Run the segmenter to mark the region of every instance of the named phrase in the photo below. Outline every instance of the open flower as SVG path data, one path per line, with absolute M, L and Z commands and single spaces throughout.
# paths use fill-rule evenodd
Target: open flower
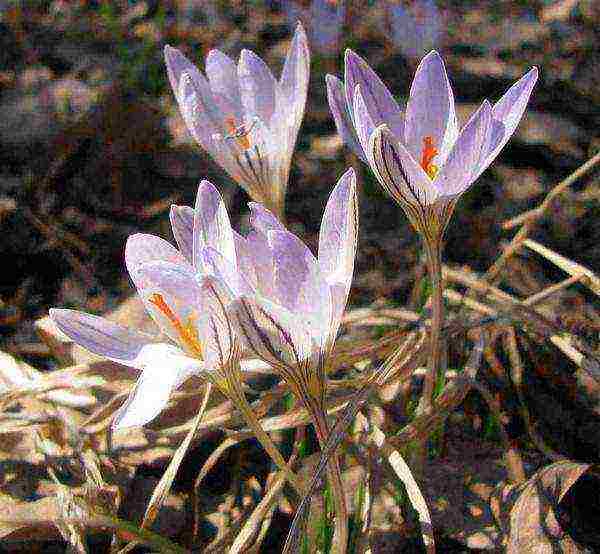
M 168 403 L 171 392 L 193 374 L 202 375 L 219 385 L 224 383 L 231 370 L 239 363 L 240 346 L 225 315 L 224 308 L 238 294 L 252 291 L 245 279 L 239 275 L 235 245 L 236 235 L 231 227 L 223 201 L 214 186 L 203 180 L 199 187 L 195 209 L 178 207 L 172 209 L 173 231 L 181 250 L 159 237 L 147 234 L 134 234 L 128 239 L 125 251 L 125 260 L 128 271 L 147 310 L 162 333 L 154 336 L 128 328 L 101 317 L 72 310 L 52 309 L 49 314 L 61 330 L 75 342 L 93 352 L 109 359 L 142 370 L 141 374 L 128 399 L 115 418 L 115 427 L 126 427 L 145 424 L 157 416 Z
M 405 112 L 402 111 L 385 85 L 365 61 L 352 51 L 347 50 L 345 64 L 345 84 L 331 74 L 327 76 L 329 103 L 339 132 L 343 139 L 371 168 L 384 189 L 402 206 L 414 227 L 428 240 L 440 241 L 457 200 L 493 161 L 514 132 L 524 112 L 537 77 L 537 69 L 533 68 L 510 88 L 493 107 L 486 99 L 459 132 L 455 110 L 453 93 L 441 57 L 433 50 L 422 60 L 416 71 Z
M 247 248 L 253 251 L 254 269 L 248 279 L 254 282 L 255 292 L 250 295 L 240 295 L 231 305 L 232 319 L 243 342 L 256 356 L 270 364 L 284 377 L 301 398 L 316 402 L 320 410 L 324 405 L 326 363 L 336 337 L 349 293 L 352 278 L 357 239 L 358 221 L 355 174 L 351 168 L 341 178 L 330 196 L 323 218 L 319 238 L 319 250 L 317 259 L 305 244 L 286 229 L 268 210 L 257 204 L 251 204 L 251 223 L 254 229 L 245 240 Z
M 178 49 L 166 46 L 164 53 L 170 82 L 186 124 L 193 137 L 238 184 L 244 188 L 253 199 L 270 207 L 278 216 L 282 216 L 292 155 L 304 112 L 309 78 L 309 53 L 305 32 L 298 24 L 279 82 L 262 59 L 249 50 L 242 50 L 238 64 L 218 50 L 209 51 L 205 65 L 206 78 Z

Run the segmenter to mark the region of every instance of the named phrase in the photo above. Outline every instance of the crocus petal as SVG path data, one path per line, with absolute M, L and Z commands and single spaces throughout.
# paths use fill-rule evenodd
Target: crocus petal
M 344 143 L 359 157 L 366 163 L 368 163 L 367 159 L 355 130 L 353 121 L 347 106 L 346 94 L 343 83 L 335 76 L 329 74 L 326 76 L 327 92 L 329 106 L 334 119 L 337 130 Z
M 444 196 L 453 196 L 463 193 L 473 182 L 473 176 L 477 170 L 483 147 L 486 140 L 491 119 L 491 105 L 485 100 L 480 108 L 475 112 L 462 130 L 445 164 L 436 177 L 434 183 L 440 194 Z
M 203 277 L 200 283 L 200 313 L 199 336 L 204 348 L 204 358 L 208 367 L 224 368 L 238 358 L 241 352 L 236 335 L 229 319 L 229 315 L 226 310 L 233 298 L 229 287 L 219 279 L 211 276 Z
M 178 245 L 180 252 L 191 265 L 193 258 L 193 238 L 194 216 L 194 209 L 188 206 L 182 206 L 172 205 L 170 212 L 170 220 L 174 237 Z
M 275 278 L 275 269 L 273 252 L 268 242 L 267 235 L 253 229 L 246 237 L 248 248 L 252 254 L 252 260 L 256 277 L 256 289 L 258 293 L 267 298 L 273 298 L 275 294 L 274 282 Z
M 348 48 L 345 54 L 345 77 L 346 97 L 349 102 L 353 102 L 355 89 L 359 84 L 368 111 L 375 125 L 386 124 L 400 141 L 404 134 L 404 122 L 400 108 L 388 89 L 379 77 L 361 57 Z M 353 110 L 353 106 L 349 104 L 349 109 Z
M 258 116 L 268 126 L 275 108 L 275 93 L 276 81 L 271 71 L 261 58 L 257 56 L 254 52 L 244 49 L 241 53 L 238 68 L 238 76 L 242 103 L 248 117 Z
M 434 145 L 438 152 L 435 162 L 438 166 L 442 166 L 458 134 L 458 130 L 452 89 L 448 79 L 443 61 L 437 51 L 432 51 L 422 60 L 417 69 L 411 88 L 406 113 L 405 136 L 404 142 L 415 160 L 420 160 L 423 148 L 423 142 L 426 137 L 432 137 Z
M 307 42 L 306 34 L 301 24 L 298 23 L 292 42 L 290 49 L 288 52 L 279 82 L 282 91 L 287 97 L 291 101 L 296 105 L 301 105 L 303 110 L 306 98 L 308 87 L 309 73 L 310 55 Z
M 50 309 L 50 316 L 61 331 L 76 343 L 93 353 L 133 367 L 140 368 L 138 357 L 142 348 L 155 340 L 152 336 L 129 329 L 102 317 L 68 309 Z
M 353 169 L 349 169 L 340 179 L 330 195 L 320 227 L 318 263 L 324 276 L 331 288 L 332 304 L 332 326 L 330 339 L 334 339 L 345 308 L 352 280 L 358 236 L 358 207 L 356 191 L 356 177 Z
M 234 231 L 234 239 L 238 270 L 244 277 L 249 284 L 255 289 L 257 288 L 257 277 L 253 257 L 254 253 L 248 240 Z
M 207 56 L 205 70 L 208 78 L 215 102 L 220 109 L 224 117 L 233 117 L 236 125 L 243 123 L 243 113 L 236 64 L 226 55 L 218 50 L 211 50 Z
M 299 318 L 290 311 L 267 300 L 259 297 L 241 297 L 230 303 L 228 309 L 231 323 L 235 327 L 237 335 L 246 347 L 258 357 L 276 368 L 283 369 L 300 364 L 310 358 L 312 349 L 310 332 Z
M 250 214 L 249 221 L 253 228 L 266 236 L 268 232 L 273 230 L 284 231 L 286 230 L 282 223 L 275 217 L 275 215 L 261 204 L 254 202 L 249 202 L 248 206 L 250 210 Z
M 273 253 L 274 279 L 275 296 L 272 298 L 285 308 L 294 313 L 307 323 L 317 344 L 322 344 L 327 339 L 331 322 L 331 297 L 329 288 L 320 269 L 318 262 L 305 244 L 293 234 L 286 231 L 269 231 L 268 236 L 268 241 Z
M 212 247 L 205 247 L 199 251 L 197 272 L 200 277 L 207 276 L 214 276 L 226 283 L 233 295 L 251 294 L 255 289 L 242 272 L 239 271 L 237 266 Z
M 355 128 L 362 147 L 365 151 L 368 150 L 370 137 L 376 126 L 366 106 L 361 90 L 360 85 L 357 85 L 354 94 L 353 112 L 354 114 Z
M 218 155 L 218 148 L 213 139 L 214 134 L 222 132 L 222 116 L 214 101 L 213 95 L 208 82 L 196 67 L 178 50 L 167 45 L 164 51 L 164 55 L 168 74 L 171 85 L 187 127 L 194 139 L 207 151 L 214 155 Z
M 198 257 L 200 251 L 206 247 L 211 247 L 218 251 L 225 258 L 235 265 L 236 261 L 233 233 L 225 205 L 218 191 L 209 181 L 203 180 L 199 186 L 196 199 L 194 225 L 193 247 L 194 255 L 194 267 L 200 269 Z
M 153 261 L 166 261 L 178 265 L 189 266 L 188 262 L 182 253 L 169 243 L 163 239 L 157 236 L 148 234 L 137 233 L 128 237 L 125 249 L 125 264 L 130 274 L 140 265 Z
M 437 191 L 431 180 L 418 163 L 417 164 L 402 143 L 398 142 L 384 124 L 375 130 L 371 136 L 371 143 L 369 152 L 372 157 L 372 167 L 381 185 L 395 200 L 405 208 L 420 210 L 425 206 L 433 204 L 437 197 Z
M 147 310 L 163 332 L 186 351 L 195 356 L 200 355 L 198 345 L 189 339 L 194 336 L 192 330 L 198 317 L 197 308 L 199 296 L 199 289 L 194 271 L 190 266 L 185 266 L 159 261 L 153 261 L 139 266 L 131 273 L 131 277 L 144 303 Z M 181 328 L 189 329 L 186 334 L 182 335 Z
M 475 178 L 479 176 L 494 160 L 515 131 L 523 115 L 538 77 L 538 68 L 533 68 L 510 88 L 492 108 L 492 124 L 490 140 L 486 147 L 486 151 L 482 157 L 478 171 Z
M 145 346 L 139 356 L 142 373 L 130 393 L 126 401 L 117 412 L 113 421 L 113 428 L 123 428 L 144 425 L 156 417 L 167 406 L 171 393 L 192 374 L 201 372 L 203 368 L 202 364 L 198 360 L 183 355 L 181 351 L 173 346 L 165 344 L 155 344 Z

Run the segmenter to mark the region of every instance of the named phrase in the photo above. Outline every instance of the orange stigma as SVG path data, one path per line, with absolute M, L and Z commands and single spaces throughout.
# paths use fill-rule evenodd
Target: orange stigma
M 156 306 L 161 313 L 169 320 L 179 335 L 182 342 L 194 356 L 202 359 L 202 350 L 191 316 L 187 324 L 183 324 L 165 301 L 163 296 L 158 293 L 154 293 L 149 298 L 149 302 Z
M 228 138 L 234 139 L 240 147 L 244 150 L 246 150 L 250 148 L 249 132 L 244 125 L 236 126 L 234 117 L 227 117 L 225 120 L 225 124 L 229 133 Z
M 438 155 L 438 150 L 434 146 L 433 139 L 430 135 L 423 138 L 423 148 L 421 160 L 420 165 L 429 176 L 432 180 L 435 177 L 438 171 L 438 167 L 432 163 L 434 157 Z

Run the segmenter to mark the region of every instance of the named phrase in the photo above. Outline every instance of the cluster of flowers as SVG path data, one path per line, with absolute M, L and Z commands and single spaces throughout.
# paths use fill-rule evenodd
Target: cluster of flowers
M 167 405 L 171 392 L 193 374 L 201 375 L 243 405 L 244 399 L 237 384 L 247 362 L 241 358 L 244 349 L 272 367 L 306 405 L 321 441 L 328 438 L 325 405 L 327 366 L 351 287 L 358 232 L 358 213 L 355 172 L 348 168 L 331 194 L 322 219 L 317 256 L 282 224 L 290 163 L 305 107 L 309 75 L 309 52 L 303 27 L 298 25 L 279 81 L 257 55 L 244 49 L 237 64 L 216 49 L 207 54 L 204 76 L 183 54 L 167 45 L 165 55 L 169 78 L 183 117 L 196 142 L 256 201 L 249 203 L 251 230 L 245 238 L 232 229 L 223 199 L 209 181 L 200 182 L 195 207 L 172 206 L 170 217 L 177 248 L 158 236 L 135 233 L 127 242 L 124 261 L 140 296 L 162 334 L 151 336 L 119 325 L 101 317 L 64 309 L 51 309 L 51 316 L 61 330 L 78 344 L 109 359 L 142 370 L 138 381 L 115 418 L 115 427 L 142 425 L 153 419 Z M 417 68 L 405 109 L 401 108 L 380 78 L 357 53 L 346 51 L 344 81 L 327 75 L 328 98 L 338 131 L 349 147 L 370 167 L 380 184 L 401 207 L 422 237 L 430 258 L 440 257 L 443 235 L 457 200 L 493 161 L 515 130 L 523 114 L 538 75 L 535 67 L 513 85 L 494 106 L 486 100 L 459 130 L 452 91 L 441 56 L 432 50 Z

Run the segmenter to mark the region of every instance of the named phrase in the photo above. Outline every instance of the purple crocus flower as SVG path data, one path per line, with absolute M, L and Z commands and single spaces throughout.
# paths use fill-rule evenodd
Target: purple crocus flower
M 240 295 L 230 306 L 233 322 L 244 345 L 259 358 L 268 363 L 283 376 L 302 399 L 309 402 L 317 401 L 317 409 L 322 411 L 324 404 L 325 380 L 325 365 L 337 334 L 348 296 L 352 278 L 357 240 L 358 218 L 355 174 L 351 168 L 340 179 L 329 198 L 320 228 L 318 258 L 314 256 L 306 245 L 280 223 L 273 214 L 258 204 L 251 204 L 251 223 L 254 229 L 245 240 L 247 250 L 253 251 L 254 273 L 247 278 L 256 286 L 252 295 Z
M 338 54 L 340 38 L 343 30 L 345 15 L 345 2 L 341 0 L 313 0 L 309 2 L 302 2 L 298 0 L 283 0 L 282 6 L 291 24 L 295 25 L 297 21 L 301 21 L 306 27 L 312 48 L 324 56 L 333 56 Z
M 174 234 L 179 245 L 179 250 L 160 237 L 148 234 L 134 234 L 128 239 L 125 251 L 125 261 L 128 271 L 149 314 L 162 334 L 151 335 L 122 326 L 104 318 L 73 310 L 61 309 L 50 310 L 50 315 L 59 328 L 75 342 L 94 353 L 142 371 L 136 384 L 114 420 L 114 425 L 119 428 L 145 424 L 157 416 L 168 403 L 171 392 L 193 374 L 202 375 L 219 385 L 226 378 L 228 367 L 239 362 L 240 345 L 234 334 L 224 309 L 239 293 L 249 294 L 252 290 L 239 271 L 235 242 L 241 238 L 232 230 L 224 204 L 214 185 L 203 180 L 199 187 L 195 209 L 174 206 L 171 213 Z
M 437 45 L 440 39 L 441 31 L 441 16 L 434 0 L 415 0 L 407 3 L 399 0 L 387 0 L 387 11 L 389 15 L 393 42 L 405 56 L 411 59 L 417 59 Z
M 369 164 L 383 188 L 402 206 L 414 227 L 427 239 L 440 240 L 459 196 L 467 190 L 496 157 L 514 132 L 525 110 L 538 74 L 537 69 L 533 68 L 510 88 L 493 107 L 486 99 L 460 131 L 455 112 L 453 93 L 442 59 L 435 50 L 423 58 L 416 71 L 406 109 L 402 111 L 394 98 L 381 80 L 365 61 L 351 50 L 347 50 L 345 61 L 345 83 L 331 75 L 327 76 L 329 103 L 340 135 L 362 160 Z
M 218 50 L 209 51 L 205 65 L 206 78 L 178 49 L 166 46 L 164 53 L 170 82 L 180 108 L 181 113 L 192 136 L 235 181 L 246 190 L 253 199 L 270 207 L 278 216 L 282 216 L 292 155 L 305 107 L 309 76 L 309 53 L 306 36 L 302 26 L 298 24 L 279 82 L 262 59 L 249 50 L 242 50 L 238 64 Z

